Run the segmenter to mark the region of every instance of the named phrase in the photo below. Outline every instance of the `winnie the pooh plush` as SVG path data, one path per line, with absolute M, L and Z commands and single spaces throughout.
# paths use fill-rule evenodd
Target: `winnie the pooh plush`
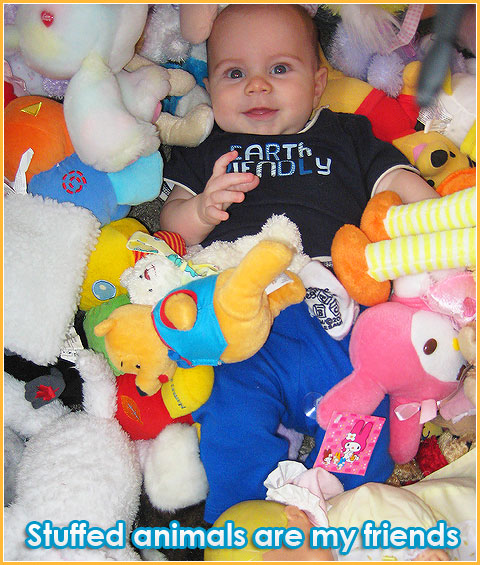
M 152 395 L 158 392 L 164 383 L 173 383 L 165 388 L 165 394 L 171 394 L 175 399 L 187 395 L 192 384 L 186 379 L 181 383 L 182 395 L 172 379 L 178 366 L 188 368 L 200 365 L 216 365 L 220 363 L 233 363 L 250 357 L 260 349 L 267 338 L 274 318 L 288 305 L 301 302 L 305 295 L 305 289 L 299 278 L 291 272 L 287 276 L 287 283 L 267 294 L 266 288 L 289 267 L 294 251 L 283 243 L 272 241 L 260 241 L 244 258 L 237 267 L 193 282 L 170 293 L 152 309 L 149 305 L 128 304 L 115 309 L 110 316 L 96 326 L 94 331 L 97 336 L 105 336 L 105 349 L 112 363 L 118 370 L 136 375 L 136 385 L 145 395 Z

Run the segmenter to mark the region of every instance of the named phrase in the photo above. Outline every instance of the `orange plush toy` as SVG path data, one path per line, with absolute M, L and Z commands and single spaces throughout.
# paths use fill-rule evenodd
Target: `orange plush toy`
M 360 228 L 347 224 L 338 230 L 332 243 L 332 259 L 335 273 L 351 297 L 362 305 L 371 306 L 388 300 L 391 286 L 390 281 L 406 275 L 453 268 L 471 268 L 476 266 L 476 217 L 474 213 L 476 202 L 476 186 L 442 197 L 404 205 L 396 193 L 387 191 L 378 194 L 371 199 L 362 216 Z
M 35 174 L 47 171 L 67 157 L 73 154 L 74 150 L 68 134 L 63 114 L 63 106 L 59 102 L 40 96 L 23 96 L 15 99 L 8 104 L 4 112 L 4 174 L 8 180 L 14 181 L 22 155 L 31 147 L 35 151 L 26 175 L 28 183 Z

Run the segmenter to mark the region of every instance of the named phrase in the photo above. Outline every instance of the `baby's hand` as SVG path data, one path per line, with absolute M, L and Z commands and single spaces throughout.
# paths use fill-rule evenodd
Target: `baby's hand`
M 225 210 L 233 203 L 239 203 L 243 201 L 245 197 L 245 193 L 257 187 L 260 178 L 252 173 L 226 173 L 229 163 L 235 160 L 238 155 L 238 151 L 231 151 L 221 156 L 215 163 L 212 175 L 206 185 L 205 189 L 198 198 L 198 214 L 201 221 L 209 225 L 216 225 L 228 219 L 229 215 Z

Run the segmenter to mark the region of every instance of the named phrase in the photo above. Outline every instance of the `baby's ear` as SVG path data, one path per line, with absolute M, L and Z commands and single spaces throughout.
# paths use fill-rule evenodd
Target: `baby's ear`
M 209 79 L 206 76 L 203 80 L 203 82 L 205 86 L 205 88 L 210 95 Z
M 326 87 L 327 83 L 328 75 L 328 71 L 326 67 L 321 66 L 317 70 L 315 74 L 314 105 L 314 109 L 318 106 L 322 95 Z

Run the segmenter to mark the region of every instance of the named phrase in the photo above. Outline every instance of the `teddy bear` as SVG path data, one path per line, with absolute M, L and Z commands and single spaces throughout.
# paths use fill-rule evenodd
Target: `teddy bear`
M 19 5 L 14 24 L 5 27 L 5 43 L 7 51 L 19 51 L 30 67 L 47 77 L 69 80 L 64 99 L 64 111 L 67 127 L 73 146 L 81 161 L 101 171 L 117 172 L 141 156 L 147 156 L 155 152 L 160 146 L 159 130 L 164 132 L 164 142 L 169 144 L 168 134 L 178 126 L 177 122 L 183 122 L 182 133 L 188 132 L 191 127 L 198 133 L 199 124 L 203 135 L 207 136 L 214 122 L 209 108 L 200 108 L 199 113 L 182 119 L 164 118 L 160 101 L 178 86 L 185 87 L 184 78 L 188 73 L 171 73 L 157 65 L 135 63 L 129 71 L 122 70 L 133 58 L 135 45 L 140 37 L 146 22 L 148 6 L 144 4 L 128 5 L 51 5 Z M 157 129 L 154 123 L 161 119 Z
M 182 37 L 180 30 L 180 4 L 155 4 L 150 7 L 144 32 L 140 41 L 137 45 L 138 54 L 155 63 L 164 66 L 169 69 L 178 68 L 185 70 L 195 78 L 196 83 L 191 90 L 182 96 L 170 96 L 162 103 L 165 111 L 178 116 L 185 116 L 191 109 L 200 104 L 211 105 L 210 98 L 204 86 L 204 80 L 207 76 L 206 42 L 193 45 Z
M 153 307 L 141 304 L 127 304 L 116 309 L 103 321 L 96 326 L 94 331 L 96 335 L 105 337 L 105 348 L 110 360 L 117 369 L 136 375 L 135 383 L 141 394 L 152 395 L 165 388 L 164 393 L 174 397 L 178 395 L 172 388 L 172 378 L 178 366 L 186 368 L 202 365 L 215 365 L 221 362 L 232 363 L 248 358 L 259 350 L 268 336 L 273 319 L 288 305 L 301 302 L 305 295 L 305 288 L 297 275 L 288 272 L 286 283 L 266 294 L 267 287 L 288 268 L 293 256 L 293 250 L 282 242 L 263 240 L 253 247 L 245 256 L 237 267 L 225 270 L 218 274 L 196 280 L 169 293 Z M 188 388 L 186 380 L 181 387 Z
M 462 353 L 469 365 L 466 374 L 464 382 L 464 390 L 467 397 L 474 406 L 476 406 L 476 320 L 464 326 L 459 333 L 459 346 Z

